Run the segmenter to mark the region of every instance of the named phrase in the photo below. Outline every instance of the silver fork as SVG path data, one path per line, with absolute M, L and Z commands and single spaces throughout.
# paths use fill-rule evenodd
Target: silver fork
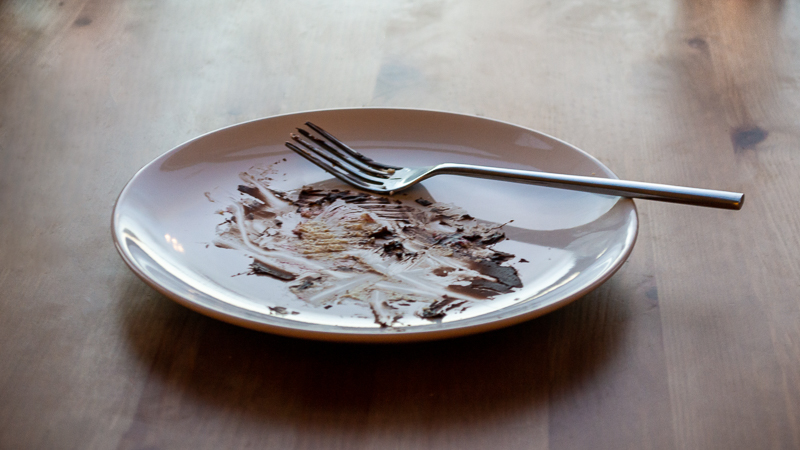
M 456 163 L 446 163 L 425 167 L 400 167 L 381 164 L 357 152 L 326 131 L 310 122 L 305 123 L 317 136 L 302 128 L 297 129 L 300 135 L 292 133 L 291 137 L 298 145 L 286 141 L 287 147 L 341 180 L 357 188 L 374 193 L 391 195 L 408 188 L 432 176 L 446 174 L 500 180 L 611 195 L 736 210 L 741 209 L 745 195 L 740 193 L 612 179 L 500 168 Z

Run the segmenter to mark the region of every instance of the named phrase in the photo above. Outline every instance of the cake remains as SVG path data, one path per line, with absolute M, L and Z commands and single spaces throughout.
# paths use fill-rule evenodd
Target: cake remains
M 239 185 L 240 199 L 221 212 L 227 219 L 217 227 L 216 247 L 244 250 L 253 258 L 247 274 L 269 277 L 285 282 L 292 293 L 309 304 L 328 308 L 346 299 L 362 302 L 370 308 L 379 326 L 392 326 L 410 310 L 419 317 L 433 321 L 440 320 L 450 312 L 463 310 L 473 304 L 523 287 L 516 270 L 509 263 L 515 255 L 492 249 L 493 245 L 505 239 L 501 225 L 477 220 L 458 207 L 422 199 L 402 200 L 350 190 L 322 189 L 306 186 L 296 191 L 282 192 L 270 188 L 268 178 L 241 173 L 243 184 Z

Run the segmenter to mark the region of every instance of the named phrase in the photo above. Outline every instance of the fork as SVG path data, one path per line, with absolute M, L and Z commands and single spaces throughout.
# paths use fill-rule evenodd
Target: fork
M 457 163 L 445 163 L 424 167 L 399 167 L 379 163 L 361 154 L 315 124 L 306 121 L 306 124 L 316 135 L 302 128 L 296 129 L 300 134 L 291 133 L 292 140 L 298 144 L 286 142 L 287 147 L 342 181 L 359 189 L 379 194 L 393 194 L 406 189 L 432 176 L 447 174 L 515 182 L 608 195 L 628 197 L 735 210 L 741 209 L 745 194 L 732 192 L 613 179 L 491 167 Z

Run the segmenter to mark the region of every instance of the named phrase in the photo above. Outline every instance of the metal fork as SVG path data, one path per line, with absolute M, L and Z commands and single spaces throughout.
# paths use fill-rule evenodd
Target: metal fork
M 344 182 L 363 190 L 375 193 L 392 195 L 435 175 L 449 174 L 530 184 L 602 194 L 736 210 L 741 209 L 745 195 L 740 193 L 603 178 L 501 168 L 455 163 L 446 163 L 425 167 L 398 167 L 379 163 L 357 152 L 326 131 L 310 122 L 305 123 L 317 136 L 302 128 L 297 129 L 300 135 L 292 133 L 291 137 L 298 145 L 286 141 L 287 147 Z

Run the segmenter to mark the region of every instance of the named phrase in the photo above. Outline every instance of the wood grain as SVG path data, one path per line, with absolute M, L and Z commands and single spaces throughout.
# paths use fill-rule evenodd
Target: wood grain
M 150 449 L 165 448 L 456 448 L 619 449 L 800 448 L 800 209 L 796 200 L 800 188 L 800 3 L 791 0 L 551 1 L 410 0 L 394 2 L 300 0 L 296 2 L 122 1 L 71 0 L 42 2 L 0 0 L 0 448 Z M 640 235 L 633 256 L 611 280 L 581 300 L 542 318 L 504 330 L 450 341 L 394 346 L 336 345 L 287 339 L 237 328 L 188 311 L 148 288 L 127 269 L 113 248 L 108 226 L 115 197 L 138 168 L 179 143 L 221 127 L 274 114 L 322 108 L 360 106 L 418 107 L 485 116 L 534 128 L 584 148 L 625 178 L 742 191 L 748 196 L 740 213 L 639 201 Z

